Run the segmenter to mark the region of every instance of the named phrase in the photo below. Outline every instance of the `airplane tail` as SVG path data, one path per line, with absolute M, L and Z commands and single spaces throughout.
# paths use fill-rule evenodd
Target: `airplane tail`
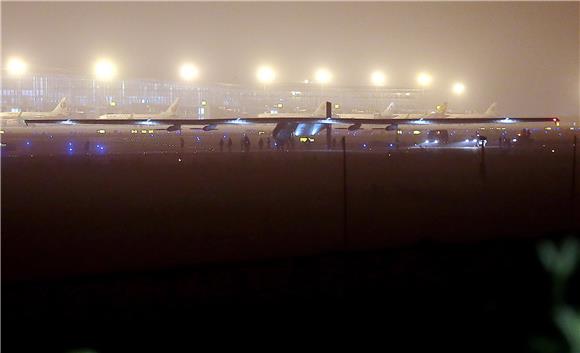
M 179 102 L 179 98 L 176 98 L 174 101 L 163 114 L 163 115 L 168 116 L 175 116 L 177 111 Z
M 394 111 L 394 102 L 391 102 L 388 106 L 381 114 L 383 116 L 389 116 L 393 115 Z
M 66 97 L 63 97 L 59 102 L 56 107 L 52 110 L 52 113 L 56 115 L 65 115 L 69 113 L 69 107 L 66 101 Z
M 436 106 L 436 112 L 438 113 L 445 114 L 447 111 L 448 107 L 448 103 L 447 102 L 443 102 L 445 103 Z
M 314 111 L 313 115 L 317 117 L 323 117 L 330 118 L 332 115 L 332 106 L 331 102 L 321 102 L 317 109 Z
M 497 114 L 496 108 L 497 104 L 496 102 L 495 102 L 491 104 L 487 110 L 486 109 L 485 115 L 492 116 L 496 116 Z

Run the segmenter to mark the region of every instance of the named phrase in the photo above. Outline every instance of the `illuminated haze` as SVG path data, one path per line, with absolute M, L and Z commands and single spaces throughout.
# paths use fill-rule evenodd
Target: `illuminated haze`
M 579 95 L 579 3 L 234 3 L 10 3 L 2 2 L 2 59 L 15 54 L 26 58 L 32 71 L 61 69 L 68 72 L 88 75 L 96 57 L 107 56 L 119 63 L 119 76 L 125 78 L 153 78 L 178 80 L 178 66 L 185 61 L 193 61 L 200 68 L 200 81 L 211 82 L 254 83 L 256 68 L 263 64 L 275 68 L 277 82 L 296 82 L 312 78 L 317 67 L 325 66 L 333 73 L 333 83 L 344 85 L 369 85 L 371 71 L 380 70 L 386 74 L 386 87 L 416 87 L 415 76 L 420 69 L 433 74 L 433 97 L 455 104 L 480 110 L 496 100 L 502 112 L 525 114 L 556 114 L 577 117 Z M 451 97 L 450 86 L 457 80 L 464 82 L 467 88 L 465 97 Z

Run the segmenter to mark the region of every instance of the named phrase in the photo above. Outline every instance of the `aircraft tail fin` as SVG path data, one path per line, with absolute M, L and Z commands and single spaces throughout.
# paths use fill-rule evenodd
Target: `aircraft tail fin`
M 436 106 L 436 112 L 438 113 L 445 114 L 447 111 L 448 107 L 448 103 L 447 102 L 443 102 L 445 103 Z
M 321 117 L 330 118 L 332 115 L 332 103 L 330 102 L 322 102 L 314 112 L 313 115 L 317 117 Z
M 495 102 L 491 104 L 487 110 L 486 109 L 485 115 L 491 116 L 495 116 L 497 115 L 496 106 L 497 108 L 497 103 Z
M 52 111 L 53 114 L 59 114 L 64 115 L 69 113 L 69 107 L 66 100 L 66 97 L 63 97 Z
M 176 98 L 173 102 L 164 113 L 164 115 L 168 116 L 172 116 L 176 115 L 179 103 L 179 98 Z
M 393 115 L 394 111 L 394 102 L 391 102 L 387 107 L 382 113 L 381 115 L 384 116 L 389 116 Z

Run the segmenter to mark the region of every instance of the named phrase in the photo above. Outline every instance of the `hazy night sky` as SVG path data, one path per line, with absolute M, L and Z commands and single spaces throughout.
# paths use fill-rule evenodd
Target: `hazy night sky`
M 290 82 L 312 78 L 314 70 L 320 66 L 327 66 L 334 74 L 334 83 L 347 85 L 366 85 L 372 70 L 381 69 L 388 75 L 388 85 L 394 87 L 415 87 L 415 75 L 420 69 L 433 73 L 436 95 L 453 103 L 448 90 L 454 81 L 462 80 L 469 90 L 462 103 L 480 111 L 493 101 L 499 102 L 499 111 L 512 113 L 578 115 L 579 85 L 579 2 L 509 3 L 207 3 L 2 3 L 2 56 L 20 55 L 39 71 L 57 67 L 72 72 L 89 74 L 96 57 L 108 56 L 119 64 L 120 76 L 127 78 L 148 78 L 177 79 L 177 66 L 186 59 L 199 65 L 204 82 L 253 83 L 258 64 L 267 63 L 277 69 L 279 81 Z

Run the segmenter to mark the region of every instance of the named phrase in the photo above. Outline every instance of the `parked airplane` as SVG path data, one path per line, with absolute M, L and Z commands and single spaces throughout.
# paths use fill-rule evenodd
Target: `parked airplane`
M 180 98 L 176 98 L 173 103 L 169 106 L 167 110 L 163 112 L 155 114 L 122 114 L 124 113 L 116 114 L 118 113 L 110 114 L 106 114 L 99 116 L 99 119 L 125 119 L 129 120 L 150 119 L 163 119 L 176 118 L 177 116 L 176 112 L 178 107 L 179 99 Z
M 310 113 L 306 112 L 302 113 L 262 113 L 257 115 L 258 118 L 305 118 L 320 117 L 325 115 L 326 109 L 326 102 L 322 102 L 314 112 Z
M 443 118 L 447 116 L 446 114 L 447 110 L 447 103 L 445 103 L 441 105 L 437 105 L 434 110 L 430 112 L 418 113 L 397 113 L 393 115 L 398 118 L 412 119 L 431 118 Z
M 397 115 L 393 113 L 394 105 L 392 101 L 388 106 L 383 112 L 377 113 L 340 113 L 335 115 L 339 118 L 385 118 L 390 117 L 394 118 L 398 116 Z
M 500 117 L 496 110 L 497 103 L 492 103 L 484 113 L 452 113 L 448 111 L 448 103 L 446 102 L 440 105 L 437 105 L 435 110 L 426 116 L 432 117 L 447 118 L 477 118 L 496 117 Z
M 52 111 L 48 112 L 0 112 L 0 118 L 4 120 L 5 119 L 13 119 L 36 118 L 60 118 L 68 116 L 70 114 L 70 110 L 66 101 L 66 97 L 63 97 Z
M 497 103 L 493 102 L 484 113 L 453 113 L 447 112 L 445 109 L 444 113 L 446 117 L 453 118 L 471 118 L 494 117 L 499 117 L 500 115 L 496 112 Z M 445 104 L 445 108 L 447 108 L 446 102 Z

